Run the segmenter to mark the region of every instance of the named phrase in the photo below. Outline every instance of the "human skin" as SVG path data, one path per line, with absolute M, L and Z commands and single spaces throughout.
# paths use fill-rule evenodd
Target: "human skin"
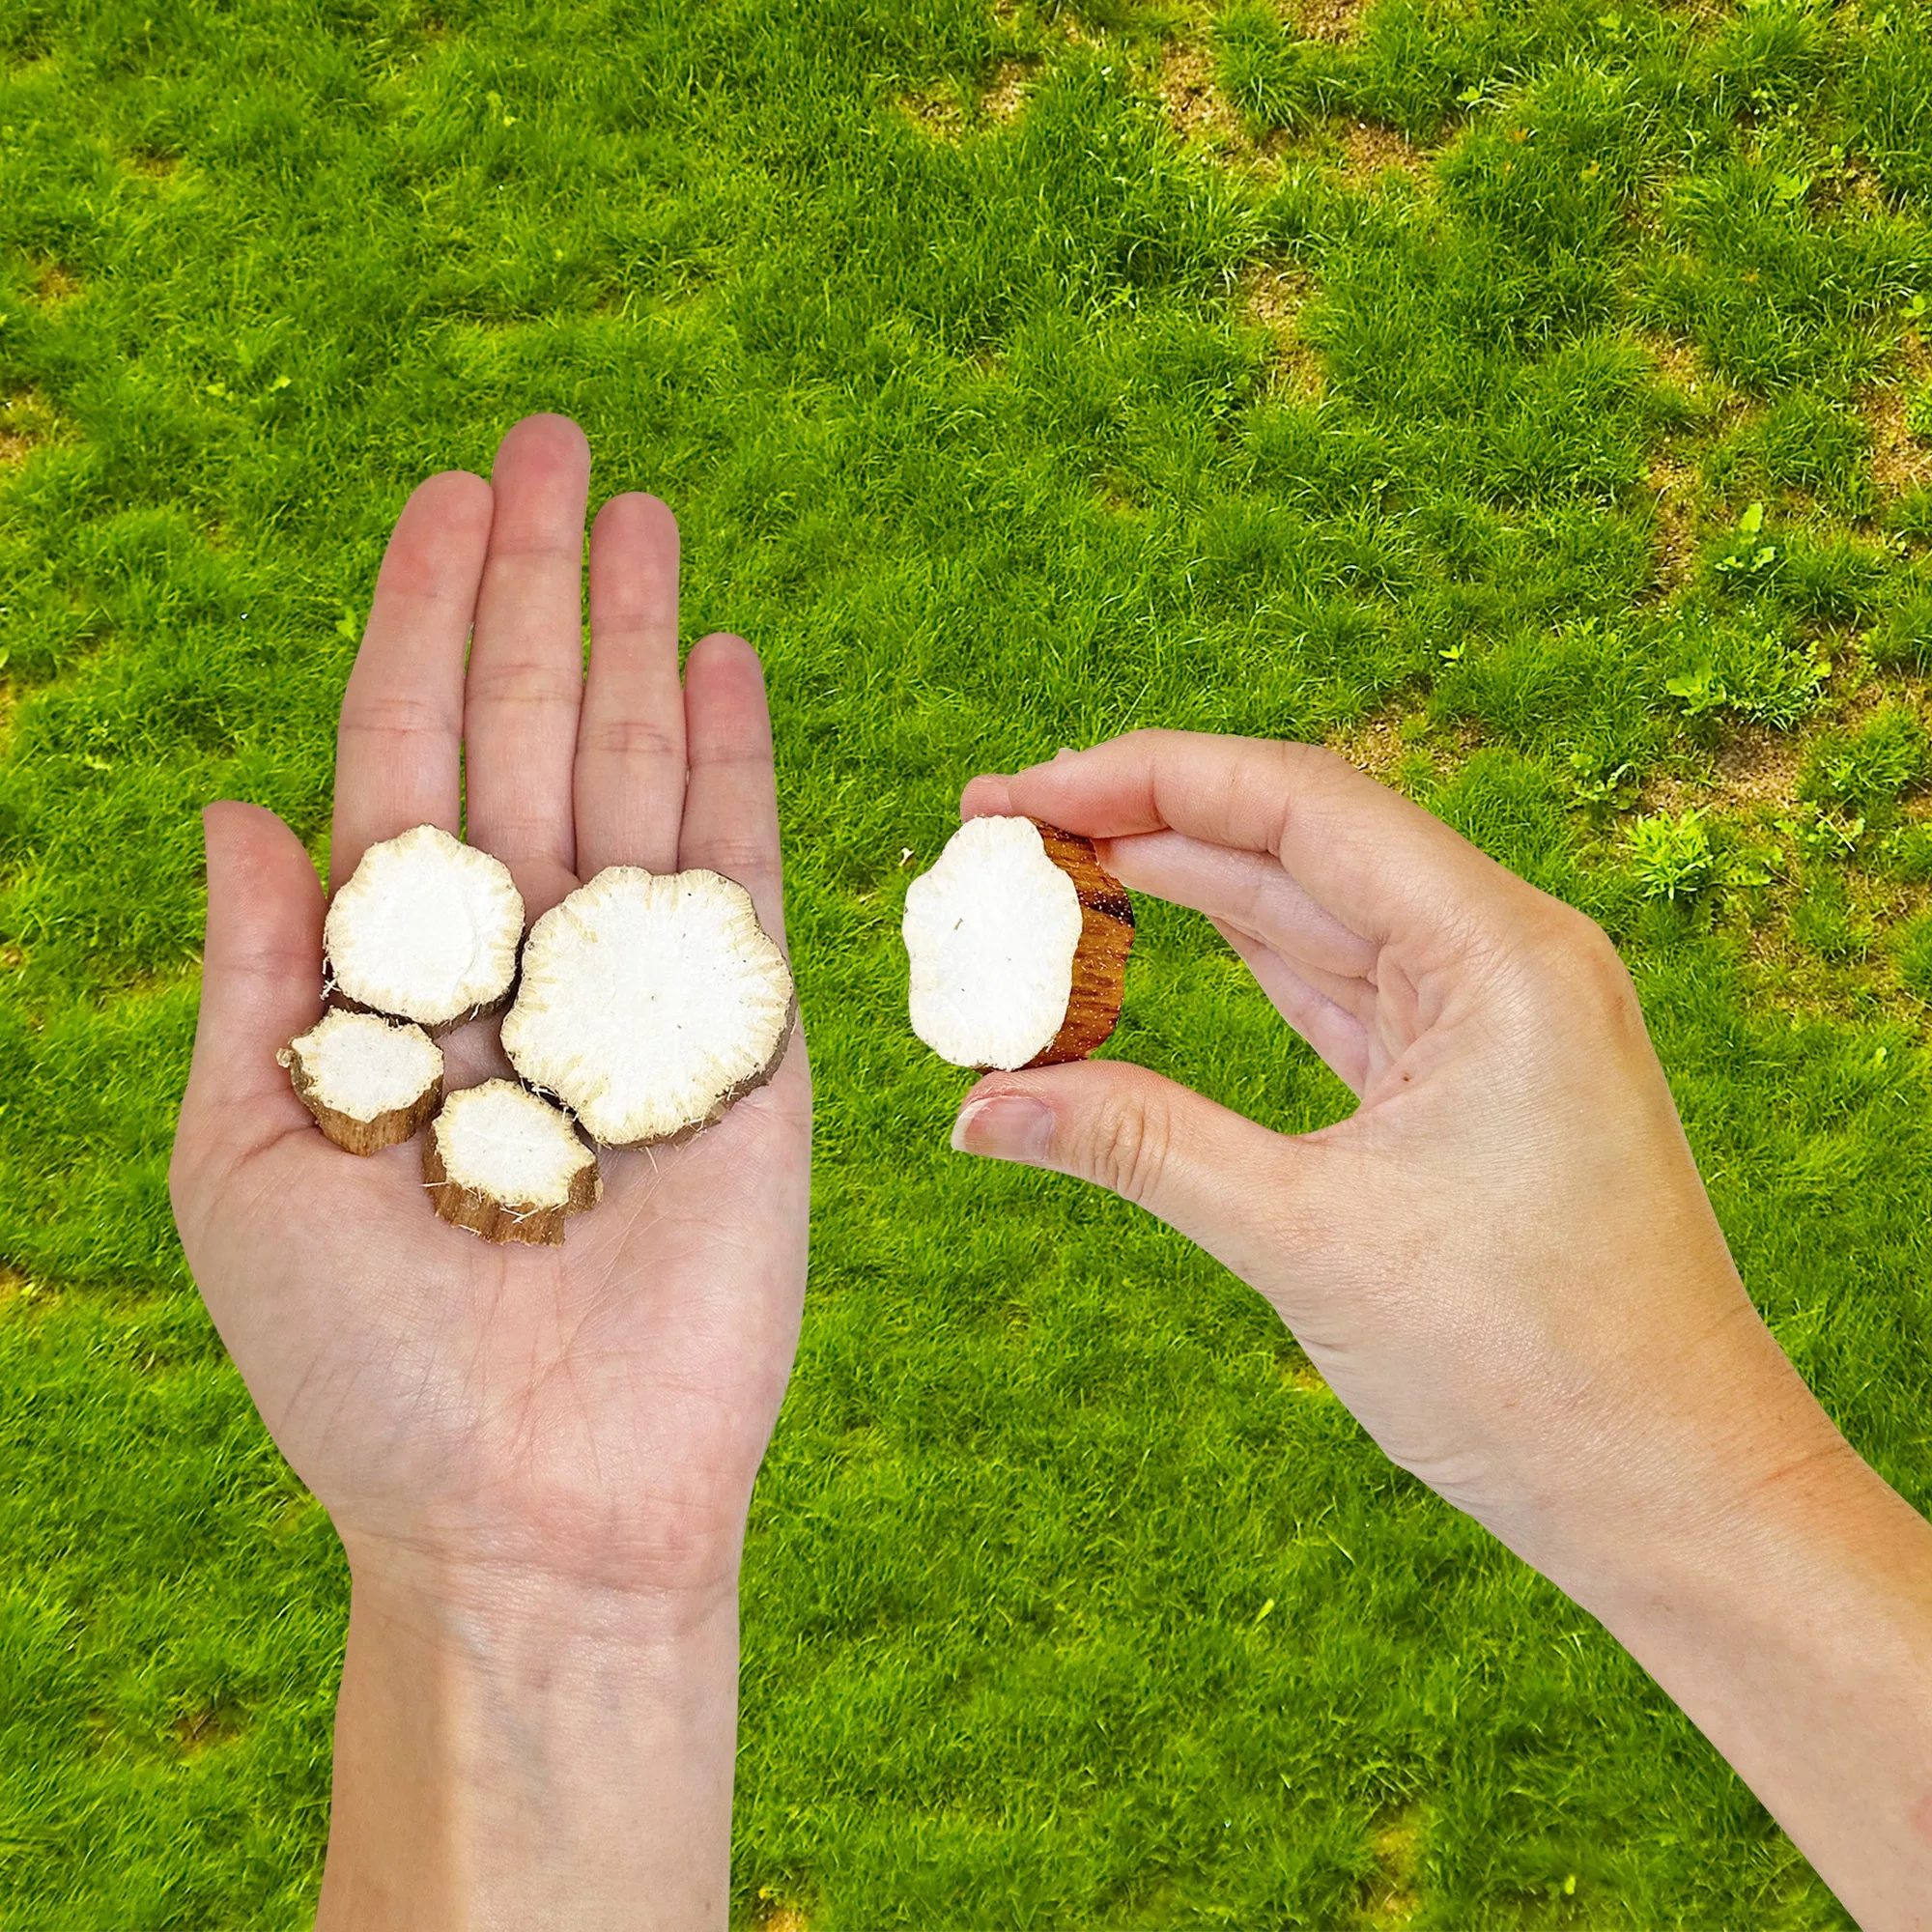
M 555 1248 L 488 1244 L 430 1211 L 414 1142 L 359 1159 L 324 1141 L 273 1055 L 320 1013 L 323 893 L 305 849 L 272 813 L 230 802 L 207 810 L 209 909 L 200 1024 L 169 1178 L 178 1224 L 196 1283 L 276 1443 L 334 1520 L 352 1570 L 352 1611 L 336 1728 L 332 1817 L 319 1924 L 327 1928 L 699 1928 L 725 1924 L 737 1665 L 737 1575 L 749 1499 L 794 1354 L 805 1280 L 810 1102 L 804 1038 L 796 1035 L 775 1079 L 684 1147 L 603 1153 L 605 1195 Z M 461 770 L 470 840 L 509 865 L 532 921 L 603 866 L 708 867 L 746 885 L 768 931 L 783 934 L 771 741 L 759 665 L 742 639 L 707 637 L 678 672 L 676 527 L 664 503 L 631 493 L 605 502 L 589 537 L 589 669 L 582 663 L 581 583 L 590 453 L 576 424 L 540 414 L 504 436 L 488 480 L 456 470 L 424 481 L 399 517 L 342 707 L 329 877 L 339 887 L 368 844 L 426 821 L 458 833 Z M 510 1071 L 489 1022 L 444 1038 L 451 1090 Z
M 1600 1615 L 1728 1755 L 1872 1932 L 1932 1926 L 1932 1532 L 1845 1445 L 1759 1322 L 1728 1261 L 1620 964 L 1596 928 L 1507 874 L 1418 810 L 1310 748 L 1140 733 L 968 791 L 968 811 L 1021 810 L 1093 835 L 1126 884 L 1207 910 L 1281 1009 L 1361 1096 L 1348 1122 L 1292 1141 L 1116 1062 L 990 1077 L 963 1109 L 957 1144 L 1108 1184 L 1189 1235 L 1267 1295 L 1378 1442 Z M 725 1921 L 737 1648 L 736 1577 L 748 1501 L 794 1351 L 804 1277 L 810 1104 L 802 1039 L 771 1084 L 684 1149 L 606 1156 L 607 1196 L 558 1249 L 491 1248 L 427 1213 L 413 1147 L 358 1160 L 323 1142 L 272 1055 L 318 1013 L 323 899 L 306 853 L 272 814 L 224 804 L 207 813 L 210 904 L 200 1031 L 169 1180 L 189 1264 L 274 1437 L 336 1521 L 353 1572 L 323 1926 L 715 1928 Z M 606 503 L 590 538 L 591 665 L 582 675 L 578 596 L 589 457 L 573 424 L 535 416 L 506 436 L 489 482 L 455 471 L 423 484 L 399 520 L 343 709 L 330 877 L 339 885 L 368 842 L 427 820 L 456 830 L 461 742 L 472 840 L 509 863 L 533 918 L 604 864 L 706 865 L 747 883 L 774 933 L 781 916 L 769 728 L 755 659 L 738 639 L 705 639 L 676 679 L 675 529 L 662 503 L 632 495 Z M 446 1040 L 452 1087 L 506 1071 L 488 1025 Z
M 1214 1255 L 1271 1302 L 1331 1387 L 1386 1453 L 1546 1574 L 1618 1636 L 1745 1778 L 1867 1932 L 1932 1929 L 1932 1528 L 1855 1454 L 1792 1368 L 1748 1301 L 1706 1196 L 1625 969 L 1599 927 L 1514 876 L 1421 810 L 1319 748 L 1151 730 L 966 787 L 963 813 L 1022 812 L 1090 836 L 1123 884 L 1205 912 L 1283 1015 L 1359 1096 L 1355 1112 L 1318 1133 L 1283 1137 L 1144 1069 L 1108 1061 L 985 1076 L 961 1106 L 955 1147 L 1083 1177 L 1139 1204 Z

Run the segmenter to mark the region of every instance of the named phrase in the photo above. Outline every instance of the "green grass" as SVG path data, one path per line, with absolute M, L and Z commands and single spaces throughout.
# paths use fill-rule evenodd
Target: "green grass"
M 255 798 L 325 850 L 334 713 L 388 525 L 421 474 L 488 458 L 517 415 L 562 409 L 589 431 L 600 491 L 657 489 L 684 520 L 690 630 L 741 629 L 766 652 L 777 711 L 796 951 L 822 1096 L 812 1291 L 798 1371 L 757 1496 L 748 1560 L 737 1894 L 748 1924 L 793 1907 L 816 1932 L 893 1927 L 1840 1927 L 1850 1923 L 1722 1763 L 1592 1622 L 1379 1457 L 1258 1300 L 1133 1210 L 1055 1178 L 965 1165 L 944 1150 L 959 1081 L 909 1037 L 895 927 L 905 879 L 944 839 L 961 780 L 1143 723 L 1333 738 L 1611 929 L 1627 951 L 1746 1281 L 1852 1441 L 1923 1509 L 1932 1304 L 1932 848 L 1924 677 L 1932 668 L 1932 450 L 1925 445 L 1932 264 L 1932 14 L 1923 3 L 1670 7 L 1628 0 L 1377 0 L 1339 41 L 1302 37 L 1267 5 L 989 7 L 981 0 L 268 1 L 246 8 L 0 1 L 0 1921 L 12 1932 L 298 1925 L 317 1881 L 345 1579 L 328 1525 L 282 1468 L 199 1311 L 170 1227 L 163 1169 L 193 1021 L 201 801 Z M 1334 1119 L 1346 1100 L 1197 919 L 1149 906 L 1117 1051 L 1288 1127 Z M 1215 73 L 1209 114 L 1169 119 L 1181 61 Z

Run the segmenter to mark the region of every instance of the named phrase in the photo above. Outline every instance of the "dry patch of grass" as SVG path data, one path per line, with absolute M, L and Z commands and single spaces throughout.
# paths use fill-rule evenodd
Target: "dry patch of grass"
M 951 89 L 935 89 L 923 94 L 902 96 L 894 100 L 895 107 L 926 133 L 936 139 L 956 143 L 963 130 L 965 117 L 956 95 Z
M 1690 398 L 1698 397 L 1712 384 L 1712 377 L 1701 352 L 1693 342 L 1657 332 L 1644 332 L 1639 335 L 1639 341 L 1666 384 Z
M 1886 497 L 1895 497 L 1912 488 L 1932 484 L 1932 450 L 1915 437 L 1907 424 L 1908 399 L 1895 387 L 1889 385 L 1869 395 L 1859 411 L 1872 437 L 1873 476 Z
M 1383 708 L 1349 726 L 1328 733 L 1325 744 L 1374 780 L 1408 796 L 1447 780 L 1482 743 L 1481 730 L 1467 722 L 1444 723 L 1432 720 L 1425 710 L 1411 706 Z
M 0 469 L 23 468 L 35 449 L 52 440 L 58 422 L 51 409 L 29 387 L 15 391 L 0 403 Z
M 1695 563 L 1704 477 L 1697 461 L 1667 440 L 1652 452 L 1643 478 L 1652 495 L 1658 556 L 1656 588 L 1660 595 L 1669 596 L 1688 584 Z M 1674 392 L 1700 421 L 1690 436 L 1701 446 L 1715 434 L 1734 425 L 1747 411 L 1743 398 L 1711 368 L 1701 350 L 1692 342 L 1658 332 L 1638 331 L 1635 338 L 1655 366 L 1661 384 Z
M 1852 863 L 1842 869 L 1847 914 L 1869 937 L 1869 949 L 1857 957 L 1827 959 L 1798 942 L 1790 917 L 1808 889 L 1805 880 L 1789 881 L 1745 928 L 1732 927 L 1741 942 L 1746 983 L 1753 998 L 1791 1012 L 1859 1024 L 1890 1023 L 1925 1038 L 1932 1034 L 1932 1013 L 1925 1002 L 1900 982 L 1888 938 L 1927 910 L 1928 891 L 1922 884 L 1902 882 Z
M 1154 76 L 1156 98 L 1171 128 L 1182 142 L 1204 145 L 1225 155 L 1251 155 L 1256 152 L 1237 115 L 1217 90 L 1214 62 L 1208 50 L 1191 43 L 1170 42 L 1162 47 Z
M 1332 130 L 1339 149 L 1341 172 L 1352 183 L 1365 184 L 1392 169 L 1421 183 L 1431 176 L 1431 157 L 1396 130 L 1379 123 L 1357 119 L 1337 123 Z
M 897 98 L 894 106 L 932 138 L 956 145 L 974 121 L 980 118 L 1008 126 L 1016 120 L 1026 100 L 1036 64 L 1015 57 L 1000 62 L 989 84 L 970 109 L 956 88 L 943 86 Z
M 1654 774 L 1643 784 L 1638 810 L 1681 812 L 1690 808 L 1766 817 L 1798 810 L 1797 783 L 1810 741 L 1806 733 L 1782 731 L 1741 723 L 1726 728 L 1714 752 L 1708 774 Z
M 237 1713 L 213 1708 L 205 1708 L 183 1715 L 172 1727 L 177 1754 L 184 1758 L 193 1758 L 240 1735 L 242 1725 Z
M 996 71 L 992 83 L 981 98 L 981 111 L 998 124 L 1009 125 L 1016 119 L 1024 102 L 1031 75 L 1030 64 L 1010 58 L 1002 62 Z
M 1666 598 L 1683 587 L 1691 577 L 1697 547 L 1699 475 L 1695 468 L 1665 450 L 1654 455 L 1646 469 L 1644 481 L 1653 494 L 1657 556 L 1656 589 Z
M 1271 327 L 1292 327 L 1313 285 L 1313 276 L 1305 270 L 1297 268 L 1259 267 L 1250 270 L 1242 286 L 1242 303 L 1252 318 Z
M 1303 38 L 1337 43 L 1350 39 L 1355 33 L 1369 0 L 1293 0 L 1291 15 Z
M 1913 398 L 1932 384 L 1932 350 L 1918 330 L 1912 329 L 1901 343 L 1903 369 L 1898 379 L 1869 388 L 1860 400 L 1859 412 L 1871 437 L 1873 476 L 1885 497 L 1893 497 L 1913 488 L 1932 485 L 1932 450 L 1914 431 L 1909 420 Z
M 1312 278 L 1301 270 L 1255 266 L 1244 274 L 1238 297 L 1241 313 L 1270 331 L 1275 340 L 1274 380 L 1276 388 L 1303 401 L 1318 402 L 1324 396 L 1326 387 L 1325 368 L 1318 353 L 1299 336 L 1298 318 L 1312 285 Z
M 1783 810 L 1795 806 L 1797 781 L 1809 744 L 1803 735 L 1751 724 L 1738 724 L 1726 732 L 1716 753 L 1712 792 L 1714 803 L 1730 808 L 1774 806 Z
M 1365 1924 L 1376 1932 L 1407 1925 L 1422 1908 L 1414 1885 L 1422 1833 L 1421 1820 L 1413 1806 L 1391 1817 L 1378 1828 L 1373 1841 L 1378 1868 L 1370 1881 L 1364 1903 Z
M 1399 788 L 1398 776 L 1402 767 L 1416 755 L 1427 720 L 1418 712 L 1386 712 L 1372 717 L 1329 737 L 1329 747 L 1379 782 Z
M 40 265 L 35 277 L 35 298 L 44 307 L 60 307 L 79 294 L 82 286 L 77 276 L 70 268 L 60 262 L 50 260 Z
M 133 149 L 122 156 L 122 164 L 130 173 L 153 182 L 163 182 L 173 176 L 180 164 L 179 156 L 151 149 Z

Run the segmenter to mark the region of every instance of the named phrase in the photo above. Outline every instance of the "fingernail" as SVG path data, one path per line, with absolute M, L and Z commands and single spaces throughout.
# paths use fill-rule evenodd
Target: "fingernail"
M 1055 761 L 1068 757 L 1078 755 L 1074 748 L 1066 747 L 1062 747 L 1055 753 Z
M 960 1112 L 951 1139 L 954 1151 L 1031 1164 L 1044 1164 L 1052 1135 L 1053 1118 L 1050 1108 L 1030 1096 L 1015 1094 L 993 1095 L 969 1102 Z

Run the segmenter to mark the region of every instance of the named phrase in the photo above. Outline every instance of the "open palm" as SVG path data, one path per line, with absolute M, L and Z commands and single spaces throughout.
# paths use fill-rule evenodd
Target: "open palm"
M 330 1513 L 350 1552 L 400 1550 L 449 1568 L 538 1573 L 620 1589 L 708 1590 L 733 1575 L 748 1501 L 794 1353 L 805 1279 L 810 1103 L 802 1035 L 771 1083 L 684 1147 L 604 1153 L 604 1200 L 571 1222 L 562 1247 L 494 1246 L 437 1218 L 424 1192 L 415 1142 L 359 1160 L 323 1139 L 273 1055 L 318 1016 L 324 899 L 304 848 L 272 813 L 227 803 L 209 809 L 209 920 L 200 1025 L 169 1179 L 185 1251 L 213 1316 L 278 1445 Z M 398 519 L 342 709 L 331 859 L 331 886 L 344 882 L 369 844 L 425 821 L 458 832 L 509 866 L 532 921 L 603 867 L 710 867 L 746 885 L 768 930 L 782 938 L 779 841 L 769 723 L 757 657 L 739 639 L 705 638 L 677 672 L 677 529 L 663 503 L 635 494 L 606 501 L 590 534 L 590 660 L 583 666 L 580 578 L 590 460 L 582 434 L 566 418 L 532 415 L 504 437 L 489 482 L 458 470 L 423 482 Z M 510 1071 L 490 1022 L 443 1039 L 450 1090 Z

